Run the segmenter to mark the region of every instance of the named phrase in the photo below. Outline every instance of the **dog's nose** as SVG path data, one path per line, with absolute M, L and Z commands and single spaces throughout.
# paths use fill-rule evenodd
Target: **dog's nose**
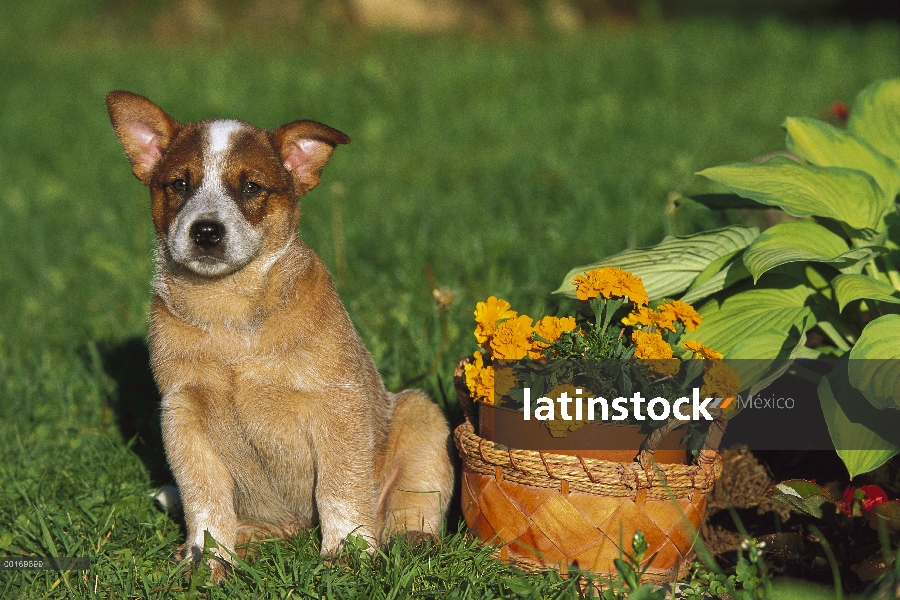
M 219 223 L 212 221 L 198 221 L 191 226 L 190 235 L 191 239 L 199 246 L 205 250 L 216 246 L 221 240 L 224 233 L 224 227 Z

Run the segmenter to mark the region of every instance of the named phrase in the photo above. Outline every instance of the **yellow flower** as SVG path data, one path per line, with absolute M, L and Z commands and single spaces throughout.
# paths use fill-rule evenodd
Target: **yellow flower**
M 514 376 L 512 368 L 508 366 L 498 365 L 494 367 L 494 373 L 493 378 L 496 397 L 502 397 L 508 393 L 510 389 L 512 389 L 517 381 L 516 377 Z
M 574 400 L 568 404 L 567 413 L 571 420 L 566 420 L 562 418 L 561 410 L 554 410 L 554 419 L 544 421 L 544 424 L 548 429 L 552 437 L 557 438 L 566 437 L 569 431 L 574 431 L 588 423 L 586 416 L 587 414 L 587 406 L 585 402 L 582 402 L 582 419 L 576 421 L 576 403 L 578 397 L 587 398 L 592 395 L 590 391 L 586 389 L 582 389 L 580 394 L 577 393 L 577 389 L 571 384 L 563 384 L 555 387 L 545 394 L 546 397 L 554 400 L 554 405 L 559 408 L 559 403 L 557 401 L 563 392 L 567 393 L 568 397 Z
M 573 279 L 572 283 L 576 288 L 576 295 L 579 300 L 588 300 L 599 296 L 603 290 L 608 290 L 611 286 L 611 281 L 609 277 L 609 270 L 606 268 L 599 268 L 587 272 L 583 275 L 578 275 Z M 608 294 L 604 294 L 608 297 Z
M 722 354 L 708 347 L 697 341 L 691 340 L 683 342 L 684 347 L 694 353 L 693 358 L 697 358 L 718 360 L 723 358 Z
M 649 333 L 638 330 L 632 331 L 632 341 L 636 347 L 634 357 L 641 359 L 671 359 L 673 356 L 672 347 L 657 333 Z
M 494 373 L 492 365 L 484 366 L 481 353 L 476 351 L 474 354 L 474 362 L 467 364 L 464 368 L 465 372 L 466 384 L 474 401 L 480 400 L 488 404 L 494 404 L 495 400 L 494 389 Z
M 618 281 L 618 292 L 614 295 L 621 296 L 627 296 L 629 300 L 638 306 L 646 305 L 649 301 L 648 295 L 645 290 L 641 279 L 622 269 L 613 269 Z
M 622 319 L 622 323 L 629 326 L 641 325 L 644 326 L 655 326 L 659 329 L 667 329 L 671 331 L 675 331 L 674 324 L 674 316 L 667 312 L 665 313 L 658 312 L 645 306 L 640 306 L 636 312 L 634 311 Z
M 589 300 L 602 294 L 606 298 L 627 296 L 629 300 L 639 306 L 646 305 L 649 300 L 641 279 L 624 270 L 611 267 L 601 267 L 575 277 L 571 284 L 576 285 L 576 295 L 579 300 Z
M 545 316 L 534 326 L 534 333 L 549 342 L 553 342 L 559 339 L 564 331 L 573 331 L 576 327 L 576 323 L 574 317 L 566 317 L 560 318 L 552 316 Z M 538 360 L 543 358 L 543 350 L 550 346 L 549 344 L 537 340 L 533 340 L 532 348 L 528 354 L 531 359 Z
M 687 331 L 695 331 L 700 325 L 703 319 L 691 305 L 678 300 L 666 300 L 664 304 L 659 307 L 659 311 L 664 314 L 669 315 L 672 321 L 676 319 L 680 320 L 684 325 Z
M 701 397 L 718 397 L 725 398 L 734 397 L 740 389 L 740 378 L 738 374 L 722 360 L 713 360 L 706 367 L 704 373 L 704 384 L 700 391 Z
M 525 357 L 532 348 L 531 336 L 533 331 L 532 320 L 527 314 L 505 320 L 497 326 L 490 340 L 490 345 L 493 357 L 502 360 L 519 360 Z
M 510 310 L 511 306 L 507 301 L 491 296 L 484 302 L 478 302 L 474 312 L 476 323 L 474 334 L 479 345 L 483 346 L 494 332 L 498 320 L 517 317 L 517 311 Z
M 667 376 L 676 374 L 680 369 L 681 361 L 676 358 L 672 358 L 668 359 L 645 359 L 644 364 L 653 372 L 660 375 Z

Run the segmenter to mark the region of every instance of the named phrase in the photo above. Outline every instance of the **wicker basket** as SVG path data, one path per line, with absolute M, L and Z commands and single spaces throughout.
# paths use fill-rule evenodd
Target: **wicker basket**
M 664 428 L 649 437 L 633 462 L 615 462 L 561 454 L 506 448 L 478 436 L 469 419 L 455 430 L 454 437 L 463 461 L 462 484 L 462 511 L 467 524 L 481 541 L 496 545 L 500 558 L 524 569 L 556 568 L 565 575 L 571 566 L 613 577 L 616 571 L 613 560 L 630 551 L 634 533 L 642 531 L 648 546 L 645 560 L 653 559 L 643 579 L 658 582 L 669 580 L 674 570 L 686 570 L 705 510 L 707 496 L 722 471 L 722 461 L 716 450 L 726 422 L 718 413 L 696 464 L 657 464 L 652 459 L 655 446 L 671 427 Z

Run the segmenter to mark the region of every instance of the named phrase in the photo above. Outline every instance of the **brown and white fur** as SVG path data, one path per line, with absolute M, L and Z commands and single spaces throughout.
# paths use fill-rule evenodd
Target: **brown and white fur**
M 112 124 L 138 179 L 149 187 L 157 242 L 149 341 L 153 371 L 162 395 L 162 427 L 165 450 L 182 498 L 188 536 L 179 556 L 200 559 L 206 531 L 221 545 L 216 554 L 228 561 L 235 547 L 255 537 L 282 537 L 317 522 L 321 525 L 323 555 L 336 553 L 349 534 L 358 534 L 373 544 L 384 543 L 393 534 L 438 535 L 452 490 L 453 474 L 448 452 L 449 429 L 441 410 L 420 391 L 388 392 L 336 292 L 330 274 L 318 256 L 296 236 L 300 215 L 298 198 L 314 187 L 335 146 L 351 141 L 343 133 L 313 121 L 298 121 L 267 131 L 236 120 L 208 120 L 181 125 L 147 98 L 117 90 L 106 98 Z M 220 576 L 223 566 L 211 561 Z

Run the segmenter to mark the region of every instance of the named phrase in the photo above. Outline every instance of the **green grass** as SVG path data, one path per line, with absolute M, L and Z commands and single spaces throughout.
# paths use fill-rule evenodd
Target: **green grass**
M 850 100 L 870 81 L 899 73 L 900 34 L 896 28 L 798 27 L 772 22 L 753 24 L 699 21 L 586 33 L 565 39 L 441 38 L 335 33 L 335 37 L 247 44 L 237 40 L 167 48 L 101 29 L 50 36 L 40 23 L 0 32 L 0 443 L 0 555 L 91 556 L 90 572 L 0 572 L 0 597 L 153 597 L 184 591 L 186 597 L 439 596 L 452 589 L 461 597 L 572 597 L 573 585 L 555 576 L 520 577 L 476 550 L 463 534 L 451 533 L 439 549 L 415 551 L 398 546 L 371 560 L 353 556 L 333 567 L 319 561 L 315 534 L 263 547 L 256 563 L 219 589 L 183 579 L 167 559 L 184 535 L 177 522 L 154 509 L 147 495 L 161 482 L 146 444 L 123 436 L 139 417 L 122 409 L 146 375 L 143 364 L 117 371 L 110 366 L 126 341 L 146 336 L 153 242 L 146 192 L 134 178 L 107 121 L 102 97 L 115 88 L 148 95 L 181 121 L 216 116 L 238 117 L 269 128 L 301 117 L 317 119 L 350 134 L 353 144 L 338 149 L 318 188 L 303 200 L 302 236 L 335 271 L 340 294 L 391 387 L 424 371 L 440 347 L 440 324 L 424 269 L 430 263 L 438 283 L 456 293 L 449 315 L 447 352 L 421 385 L 457 418 L 449 377 L 457 357 L 470 353 L 473 303 L 495 293 L 530 315 L 553 309 L 550 293 L 570 268 L 630 246 L 654 243 L 667 233 L 684 233 L 713 221 L 705 213 L 667 214 L 668 193 L 701 190 L 693 171 L 782 148 L 780 124 L 786 115 L 816 116 L 834 99 Z

